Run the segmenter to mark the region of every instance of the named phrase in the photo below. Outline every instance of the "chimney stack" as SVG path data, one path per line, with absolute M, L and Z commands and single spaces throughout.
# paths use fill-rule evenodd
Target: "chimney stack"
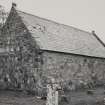
M 95 35 L 96 35 L 95 31 L 93 29 L 92 34 Z

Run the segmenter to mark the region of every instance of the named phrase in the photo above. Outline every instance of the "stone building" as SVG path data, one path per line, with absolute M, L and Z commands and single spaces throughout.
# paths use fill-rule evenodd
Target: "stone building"
M 0 62 L 4 62 L 5 63 L 0 63 L 0 81 L 4 83 L 5 80 L 6 85 L 7 87 L 7 85 L 20 88 L 31 89 L 36 88 L 41 85 L 40 78 L 46 79 L 43 77 L 49 77 L 49 76 L 53 77 L 59 81 L 70 81 L 74 82 L 83 81 L 87 82 L 91 81 L 94 77 L 97 81 L 99 80 L 100 81 L 105 79 L 105 46 L 103 42 L 99 39 L 95 32 L 90 33 L 73 27 L 54 22 L 54 21 L 49 20 L 36 16 L 17 10 L 16 5 L 17 4 L 13 4 L 5 25 L 3 26 L 0 38 L 0 45 L 1 49 L 0 58 Z

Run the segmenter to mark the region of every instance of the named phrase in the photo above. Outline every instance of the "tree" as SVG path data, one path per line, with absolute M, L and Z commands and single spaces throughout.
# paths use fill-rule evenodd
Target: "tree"
M 5 10 L 5 9 L 1 4 L 0 6 L 0 28 L 3 26 L 7 18 L 8 14 Z

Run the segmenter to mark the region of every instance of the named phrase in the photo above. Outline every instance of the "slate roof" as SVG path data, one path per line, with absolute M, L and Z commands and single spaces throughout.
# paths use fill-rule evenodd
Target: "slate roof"
M 85 31 L 69 26 L 65 25 L 49 20 L 36 16 L 20 11 L 17 10 L 18 15 L 21 17 L 24 23 L 28 29 L 32 34 L 32 35 L 40 46 L 41 49 L 44 50 L 56 51 L 61 52 L 77 54 L 82 55 L 97 57 L 105 58 L 105 49 L 104 45 L 100 42 L 96 36 L 91 33 Z

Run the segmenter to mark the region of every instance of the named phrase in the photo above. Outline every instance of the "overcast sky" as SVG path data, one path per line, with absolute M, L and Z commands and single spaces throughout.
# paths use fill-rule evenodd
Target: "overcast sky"
M 11 3 L 13 2 L 17 3 L 17 9 L 42 17 L 61 23 L 68 25 L 73 26 L 80 29 L 91 32 L 93 30 L 95 30 L 97 35 L 104 41 L 105 44 L 105 0 L 0 0 L 0 4 L 4 6 L 8 11 L 11 7 Z

